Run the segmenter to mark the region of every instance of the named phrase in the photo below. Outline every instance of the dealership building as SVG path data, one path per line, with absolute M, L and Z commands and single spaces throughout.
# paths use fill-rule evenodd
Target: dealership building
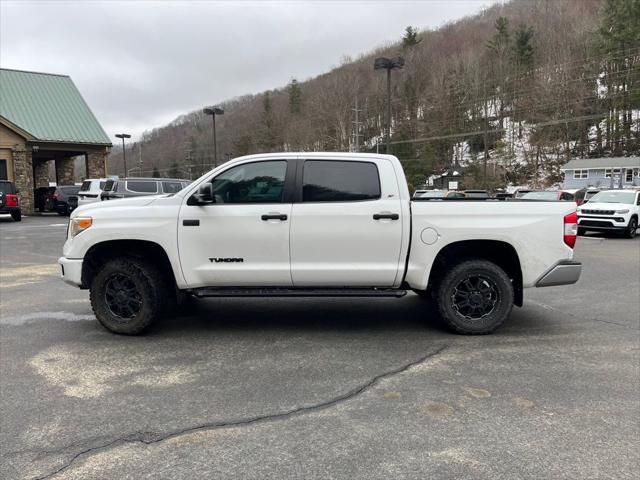
M 55 166 L 55 180 L 58 185 L 73 185 L 75 181 L 74 161 L 79 156 L 84 157 L 87 178 L 98 178 L 106 176 L 106 161 L 111 145 L 108 137 L 69 76 L 7 69 L 0 69 L 0 179 L 13 181 L 19 189 L 23 213 L 33 212 L 35 187 L 49 186 L 50 164 Z

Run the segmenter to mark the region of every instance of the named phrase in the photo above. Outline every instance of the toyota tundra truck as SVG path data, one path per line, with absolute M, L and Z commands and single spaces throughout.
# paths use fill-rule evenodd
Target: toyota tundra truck
M 577 231 L 576 203 L 566 202 L 502 202 L 479 199 L 412 200 L 400 161 L 392 155 L 338 153 L 283 153 L 245 156 L 219 166 L 176 193 L 96 203 L 80 207 L 72 213 L 60 263 L 62 280 L 90 292 L 90 301 L 97 320 L 112 333 L 137 335 L 187 297 L 305 296 L 310 297 L 404 297 L 409 290 L 433 302 L 442 318 L 455 333 L 484 334 L 492 332 L 507 319 L 514 305 L 523 306 L 523 288 L 573 284 L 580 278 L 581 264 L 572 260 Z

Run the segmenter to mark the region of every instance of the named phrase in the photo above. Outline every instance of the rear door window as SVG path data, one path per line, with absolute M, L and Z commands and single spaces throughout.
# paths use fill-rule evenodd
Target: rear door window
M 0 193 L 7 194 L 14 194 L 14 190 L 13 185 L 11 182 L 0 182 Z
M 80 191 L 84 192 L 90 190 L 91 184 L 92 182 L 89 180 L 83 182 L 80 188 Z
M 162 182 L 163 192 L 166 193 L 176 193 L 182 189 L 183 187 L 182 183 L 178 181 L 164 181 Z
M 304 162 L 303 175 L 303 202 L 341 202 L 375 200 L 381 197 L 381 188 L 377 166 L 371 162 L 316 160 L 308 160 Z
M 158 189 L 157 182 L 153 181 L 126 181 L 126 189 L 132 192 L 137 193 L 157 193 Z

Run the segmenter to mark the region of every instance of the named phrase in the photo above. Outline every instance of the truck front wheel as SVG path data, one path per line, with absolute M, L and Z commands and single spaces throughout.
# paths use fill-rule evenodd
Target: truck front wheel
M 94 277 L 90 287 L 90 299 L 92 307 L 97 319 L 107 329 L 116 334 L 134 335 L 142 332 L 164 313 L 166 300 L 168 296 L 166 286 L 160 271 L 152 265 L 133 258 L 117 258 L 106 262 Z
M 437 287 L 436 296 L 439 311 L 443 319 L 454 332 L 462 334 L 487 334 L 492 332 L 502 324 L 510 314 L 514 301 L 514 291 L 512 283 L 508 275 L 497 265 L 488 261 L 477 259 L 464 261 L 451 268 L 444 276 Z

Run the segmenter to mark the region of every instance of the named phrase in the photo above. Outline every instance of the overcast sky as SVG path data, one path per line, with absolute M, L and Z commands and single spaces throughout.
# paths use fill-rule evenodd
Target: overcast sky
M 181 114 L 240 95 L 281 87 L 294 77 L 302 80 L 322 73 L 339 64 L 344 54 L 356 57 L 388 42 L 399 39 L 408 24 L 427 30 L 479 11 L 496 0 L 391 1 L 236 2 L 84 1 L 2 1 L 0 5 L 0 63 L 1 67 L 65 74 L 70 75 L 109 135 L 122 131 L 138 135 L 145 130 L 164 125 Z

